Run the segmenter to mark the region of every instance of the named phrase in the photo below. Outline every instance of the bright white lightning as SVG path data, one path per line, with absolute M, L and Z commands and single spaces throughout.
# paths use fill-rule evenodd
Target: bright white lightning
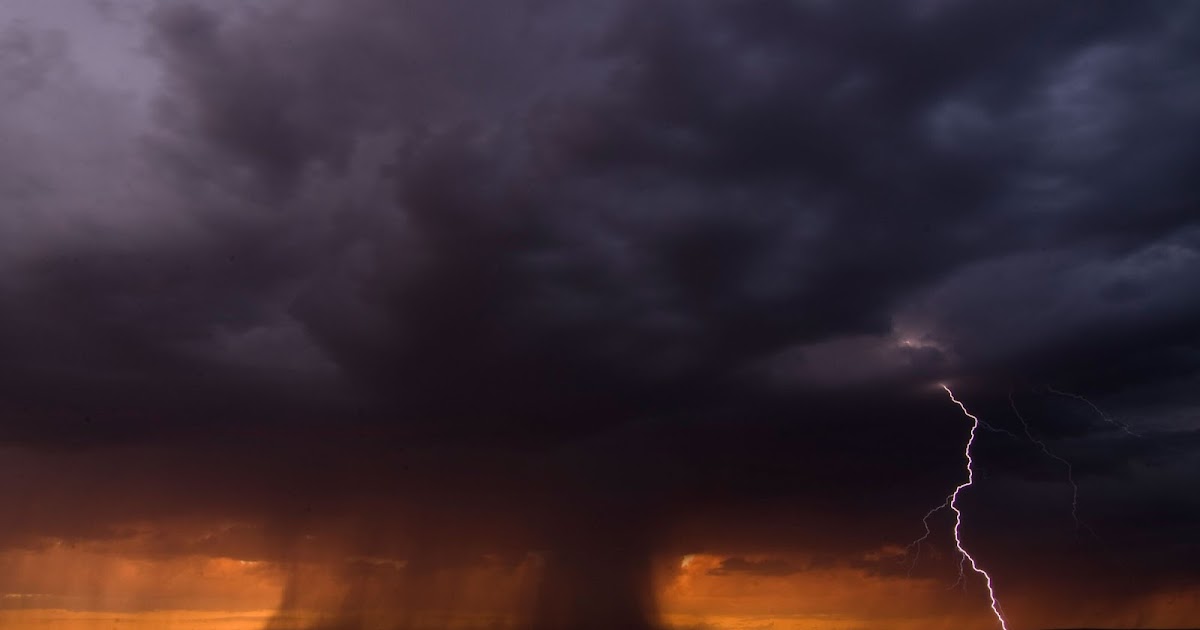
M 989 598 L 990 607 L 1002 630 L 1008 630 L 1007 623 L 996 595 L 991 575 L 979 565 L 963 544 L 961 535 L 962 513 L 958 505 L 958 499 L 962 491 L 973 485 L 974 477 L 972 450 L 978 431 L 984 424 L 979 418 L 968 411 L 963 403 L 958 400 L 945 384 L 940 386 L 946 391 L 950 398 L 972 422 L 969 437 L 964 449 L 967 477 L 966 481 L 958 485 L 947 497 L 945 502 L 929 511 L 924 517 L 925 535 L 908 546 L 911 548 L 915 546 L 919 555 L 920 544 L 930 537 L 931 531 L 928 521 L 931 516 L 940 510 L 948 507 L 955 515 L 955 522 L 953 532 L 956 548 L 960 556 L 960 581 L 965 579 L 965 565 L 969 564 L 972 570 L 984 578 Z
M 964 456 L 966 460 L 967 480 L 952 491 L 943 503 L 928 511 L 922 519 L 925 531 L 922 536 L 908 545 L 907 550 L 915 550 L 909 572 L 910 576 L 919 558 L 922 544 L 933 535 L 928 519 L 941 510 L 948 508 L 955 513 L 955 522 L 953 531 L 956 548 L 960 555 L 958 584 L 965 583 L 965 566 L 969 564 L 972 570 L 982 576 L 986 584 L 991 609 L 1002 630 L 1008 630 L 1007 623 L 996 595 L 991 576 L 987 571 L 980 567 L 964 546 L 961 537 L 962 513 L 957 503 L 960 493 L 973 484 L 974 477 L 972 449 L 980 428 L 1017 437 L 1011 432 L 988 424 L 968 411 L 963 403 L 956 398 L 948 386 L 941 384 L 942 388 L 960 409 L 964 415 L 972 420 L 970 435 L 964 449 Z M 1067 472 L 1067 479 L 1072 491 L 1072 515 L 1077 529 L 1085 528 L 1095 536 L 1095 532 L 1087 524 L 1082 522 L 1078 516 L 1079 488 L 1074 478 L 1074 469 L 1069 461 L 1050 450 L 1046 443 L 1035 436 L 1028 422 L 1018 409 L 1010 391 L 1009 400 L 1014 413 L 1020 421 L 1026 438 L 1039 447 L 1046 456 L 1063 464 Z M 1107 423 L 1120 429 L 1129 436 L 1142 437 L 1126 425 L 1110 417 L 1092 401 L 1080 395 L 1062 391 L 1047 386 L 1046 390 L 1054 394 L 1075 399 L 1086 404 Z
M 989 573 L 980 567 L 964 546 L 962 542 L 960 532 L 962 520 L 962 513 L 957 504 L 960 492 L 973 484 L 974 477 L 972 451 L 977 431 L 981 423 L 980 419 L 969 412 L 963 403 L 956 399 L 953 393 L 946 385 L 941 385 L 950 398 L 972 422 L 972 426 L 964 452 L 966 462 L 967 480 L 956 487 L 950 495 L 948 503 L 950 508 L 955 514 L 955 523 L 953 531 L 956 547 L 962 558 L 969 562 L 972 570 L 981 575 L 985 581 L 989 597 L 991 609 L 1003 630 L 1007 630 L 1007 623 L 1002 612 L 994 590 L 992 579 Z

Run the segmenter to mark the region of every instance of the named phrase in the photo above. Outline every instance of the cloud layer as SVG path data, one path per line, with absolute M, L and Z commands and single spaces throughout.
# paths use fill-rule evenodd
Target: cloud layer
M 964 424 L 932 384 L 950 381 L 989 424 L 1020 433 L 1008 394 L 1040 435 L 1075 466 L 1085 515 L 1106 543 L 1075 541 L 1059 467 L 1028 443 L 989 433 L 981 445 L 986 488 L 970 501 L 980 553 L 993 556 L 1000 576 L 1131 592 L 1186 585 L 1200 508 L 1185 492 L 1199 474 L 1194 392 L 1200 359 L 1200 226 L 1193 173 L 1200 167 L 1197 10 L 1187 3 L 1087 7 L 1074 3 L 653 2 L 635 3 L 342 2 L 178 3 L 96 11 L 85 20 L 13 5 L 35 17 L 0 29 L 0 438 L 13 450 L 7 479 L 39 479 L 33 492 L 7 481 L 0 495 L 31 506 L 1 537 L 14 545 L 46 535 L 97 540 L 126 522 L 234 518 L 258 524 L 269 538 L 230 552 L 286 562 L 318 530 L 346 554 L 447 564 L 498 553 L 517 567 L 531 550 L 545 551 L 548 590 L 533 608 L 533 627 L 650 627 L 656 623 L 649 576 L 656 553 L 816 551 L 845 559 L 916 536 L 921 515 L 958 479 Z M 731 556 L 709 573 L 789 575 L 791 563 Z M 1132 438 L 1086 404 L 1046 387 L 1085 393 L 1141 435 Z M 118 51 L 113 33 L 137 33 L 145 46 Z M 126 84 L 96 72 L 127 63 Z

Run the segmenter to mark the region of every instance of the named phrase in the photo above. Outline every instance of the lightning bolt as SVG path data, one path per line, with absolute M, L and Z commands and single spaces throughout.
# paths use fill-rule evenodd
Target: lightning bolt
M 1011 408 L 1021 424 L 1026 437 L 1042 451 L 1044 455 L 1061 463 L 1066 468 L 1067 479 L 1072 491 L 1072 497 L 1071 512 L 1077 531 L 1082 528 L 1086 528 L 1094 537 L 1099 538 L 1093 529 L 1080 519 L 1078 515 L 1079 488 L 1074 478 L 1073 465 L 1066 459 L 1051 451 L 1045 442 L 1035 437 L 1026 419 L 1020 412 L 1015 403 L 1011 390 L 1008 396 Z
M 922 545 L 932 536 L 932 530 L 929 524 L 929 519 L 938 512 L 949 507 L 951 497 L 948 496 L 945 502 L 926 513 L 922 520 L 925 532 L 922 536 L 906 546 L 906 553 L 912 553 L 912 561 L 908 570 L 908 577 L 911 577 L 912 573 L 919 561 Z M 1004 434 L 1014 439 L 1019 439 L 1015 433 L 979 420 L 979 427 L 994 433 Z M 954 586 L 964 581 L 963 568 L 960 564 L 959 580 Z M 1027 427 L 1025 435 L 1030 435 Z
M 962 512 L 958 505 L 958 499 L 963 491 L 973 485 L 974 475 L 972 450 L 979 428 L 986 426 L 979 418 L 968 411 L 964 404 L 956 398 L 950 388 L 943 384 L 941 386 L 948 394 L 952 402 L 958 406 L 965 416 L 972 420 L 970 434 L 964 449 L 967 477 L 966 481 L 958 485 L 947 497 L 945 502 L 929 511 L 924 517 L 925 535 L 908 546 L 911 548 L 915 546 L 919 555 L 920 544 L 929 538 L 931 531 L 929 524 L 929 518 L 942 509 L 949 508 L 955 515 L 953 534 L 956 548 L 960 556 L 960 566 L 959 581 L 965 580 L 965 567 L 968 563 L 973 571 L 983 577 L 986 585 L 991 610 L 1002 630 L 1008 630 L 1007 623 L 996 595 L 991 575 L 981 567 L 964 545 L 961 537 Z
M 958 505 L 958 499 L 963 491 L 973 485 L 974 477 L 972 449 L 980 428 L 1017 438 L 1015 433 L 988 424 L 970 412 L 946 384 L 940 384 L 942 388 L 972 423 L 970 434 L 964 449 L 967 477 L 966 481 L 956 486 L 943 503 L 929 510 L 921 520 L 925 530 L 922 536 L 908 545 L 907 550 L 913 552 L 913 561 L 909 568 L 910 577 L 920 555 L 921 547 L 933 534 L 928 520 L 941 510 L 949 508 L 955 515 L 953 532 L 956 548 L 959 554 L 959 579 L 951 588 L 961 583 L 965 586 L 965 568 L 968 563 L 972 570 L 983 577 L 986 584 L 991 610 L 1002 630 L 1008 630 L 1007 623 L 995 592 L 992 578 L 988 572 L 980 566 L 963 544 L 961 534 L 962 512 Z M 1080 519 L 1078 514 L 1079 488 L 1074 477 L 1073 465 L 1069 461 L 1050 450 L 1046 443 L 1035 436 L 1027 420 L 1020 412 L 1010 390 L 1009 401 L 1014 413 L 1021 423 L 1025 437 L 1039 448 L 1044 455 L 1061 463 L 1066 469 L 1068 482 L 1072 490 L 1071 514 L 1077 529 L 1084 528 L 1098 538 L 1094 530 Z M 1106 423 L 1117 427 L 1130 436 L 1141 437 L 1126 425 L 1112 418 L 1090 400 L 1080 395 L 1062 391 L 1046 385 L 1046 390 L 1054 394 L 1075 399 L 1089 405 Z
M 949 505 L 950 497 L 947 497 L 946 501 L 926 513 L 922 520 L 925 532 L 921 537 L 915 540 L 906 547 L 906 551 L 913 553 L 913 559 L 908 570 L 908 577 L 910 577 L 919 560 L 922 546 L 933 533 L 929 524 L 929 519 L 935 514 Z
M 985 429 L 991 432 L 1006 435 L 1013 439 L 1019 439 L 1019 437 L 1014 433 L 1006 429 L 989 424 L 983 421 L 980 421 L 980 428 Z
M 1058 395 L 1075 399 L 1084 403 L 1090 407 L 1107 423 L 1117 427 L 1127 434 L 1133 437 L 1141 437 L 1139 434 L 1133 431 L 1126 425 L 1110 417 L 1093 402 L 1081 395 L 1058 390 L 1047 385 L 1046 387 L 1047 391 Z

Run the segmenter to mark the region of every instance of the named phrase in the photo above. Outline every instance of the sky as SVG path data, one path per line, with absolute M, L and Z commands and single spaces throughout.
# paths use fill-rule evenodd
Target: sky
M 402 630 L 461 628 L 532 630 L 969 630 L 998 628 L 981 575 L 959 571 L 950 509 L 926 515 L 967 479 L 965 447 L 971 441 L 972 483 L 959 494 L 962 542 L 991 576 L 1009 629 L 1200 627 L 1200 183 L 1200 5 L 1182 1 L 1100 4 L 1062 1 L 586 0 L 339 0 L 0 0 L 0 627 L 61 629 Z

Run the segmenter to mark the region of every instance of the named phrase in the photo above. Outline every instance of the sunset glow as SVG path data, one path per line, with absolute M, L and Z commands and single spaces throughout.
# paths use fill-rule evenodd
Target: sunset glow
M 27 590 L 0 595 L 0 627 L 58 630 L 110 630 L 114 625 L 129 629 L 280 630 L 308 628 L 322 618 L 321 606 L 279 613 L 289 571 L 275 563 L 199 557 L 135 558 L 90 549 L 51 544 L 38 551 L 8 552 L 0 557 L 0 571 L 7 587 Z M 664 623 L 681 629 L 701 625 L 719 630 L 744 630 L 768 626 L 782 630 L 841 630 L 849 627 L 888 630 L 954 629 L 984 630 L 995 621 L 967 595 L 938 579 L 905 577 L 903 548 L 887 547 L 860 557 L 852 566 L 813 565 L 812 558 L 763 554 L 720 555 L 691 553 L 662 568 L 656 579 L 656 598 Z M 414 628 L 479 628 L 518 623 L 524 613 L 519 604 L 534 586 L 522 569 L 494 571 L 481 566 L 442 578 L 458 585 L 456 606 L 408 614 L 396 609 L 381 609 L 365 618 L 363 630 L 385 629 L 403 619 Z M 1084 612 L 1054 611 L 1051 601 L 1013 598 L 1014 618 L 1049 617 L 1061 624 L 1175 626 L 1185 624 L 1200 611 L 1200 589 L 1160 593 L 1123 605 L 1099 604 Z M 308 569 L 309 604 L 345 597 L 335 569 L 315 565 Z

